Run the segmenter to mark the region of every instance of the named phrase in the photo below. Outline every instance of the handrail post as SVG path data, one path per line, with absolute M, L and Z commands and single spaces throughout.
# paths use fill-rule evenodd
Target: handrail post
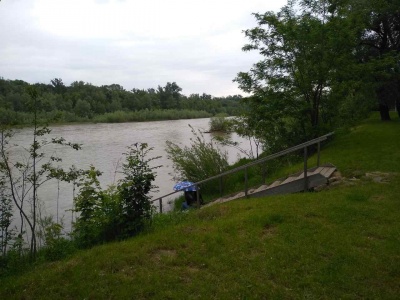
M 223 194 L 223 177 L 222 176 L 218 179 L 221 179 L 219 180 L 220 188 L 220 195 L 222 198 Z
M 245 195 L 246 199 L 248 195 L 247 187 L 248 189 L 248 177 L 247 166 L 245 169 Z
M 320 140 L 318 143 L 318 148 L 317 163 L 317 167 L 321 166 L 320 165 Z
M 199 209 L 200 207 L 200 193 L 198 185 L 196 183 L 195 187 L 196 193 L 196 199 L 198 207 Z
M 159 207 L 160 215 L 163 211 L 162 206 L 162 198 L 159 198 Z
M 266 164 L 265 163 L 261 166 L 263 166 L 262 169 L 263 175 L 262 173 L 263 179 L 263 184 L 266 184 Z
M 307 169 L 307 155 L 308 157 L 307 151 L 307 147 L 308 146 L 304 147 L 304 190 L 305 192 L 308 190 L 308 186 Z

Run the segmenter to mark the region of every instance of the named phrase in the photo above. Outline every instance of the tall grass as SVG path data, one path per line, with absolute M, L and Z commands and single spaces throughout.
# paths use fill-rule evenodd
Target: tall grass
M 229 132 L 232 128 L 231 129 L 232 126 L 227 114 L 221 113 L 223 114 L 218 114 L 211 118 L 209 122 L 210 129 L 208 130 L 211 132 Z
M 221 173 L 227 169 L 229 165 L 227 159 L 227 153 L 220 150 L 213 141 L 206 141 L 200 130 L 196 131 L 193 127 L 191 129 L 193 136 L 190 147 L 186 146 L 182 147 L 170 141 L 166 141 L 166 152 L 173 163 L 173 167 L 178 180 L 188 180 L 194 182 L 198 182 L 200 181 Z M 202 185 L 202 191 L 212 190 L 216 185 L 212 184 L 206 183 Z
M 39 123 L 49 123 L 53 124 L 60 123 L 84 122 L 107 123 L 138 122 L 146 121 L 167 120 L 188 119 L 203 118 L 207 118 L 213 115 L 205 111 L 186 110 L 179 110 L 175 109 L 167 110 L 152 110 L 144 109 L 146 110 L 134 111 L 118 111 L 101 115 L 96 115 L 92 118 L 84 117 L 80 117 L 73 113 L 64 111 L 39 112 L 38 117 Z M 32 124 L 33 114 L 25 112 L 4 111 L 0 111 L 3 115 L 0 116 L 0 123 L 4 123 L 12 125 L 28 125 Z

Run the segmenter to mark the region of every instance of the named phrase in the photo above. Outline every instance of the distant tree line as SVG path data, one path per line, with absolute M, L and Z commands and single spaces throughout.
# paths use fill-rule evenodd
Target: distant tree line
M 214 97 L 205 93 L 186 96 L 182 94 L 182 89 L 174 82 L 168 82 L 164 87 L 160 86 L 156 88 L 125 90 L 121 85 L 117 84 L 98 86 L 82 81 L 74 81 L 68 86 L 64 84 L 61 78 L 54 78 L 48 84 L 40 83 L 33 84 L 39 91 L 38 105 L 39 115 L 51 122 L 67 122 L 91 120 L 110 120 L 118 121 L 118 118 L 95 118 L 103 115 L 117 113 L 129 113 L 141 111 L 166 110 L 173 110 L 178 119 L 181 111 L 193 111 L 204 112 L 198 117 L 210 116 L 219 113 L 225 113 L 229 115 L 236 115 L 239 111 L 241 95 L 222 97 Z M 0 77 L 0 123 L 5 124 L 25 124 L 30 110 L 27 105 L 29 98 L 26 90 L 30 84 L 21 80 L 7 80 Z

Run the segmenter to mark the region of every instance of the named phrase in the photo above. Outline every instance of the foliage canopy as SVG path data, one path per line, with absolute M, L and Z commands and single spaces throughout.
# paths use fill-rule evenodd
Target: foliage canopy
M 388 99 L 395 96 L 398 100 L 398 59 L 400 28 L 398 24 L 399 8 L 393 6 L 392 1 L 381 0 L 378 5 L 368 1 L 304 0 L 290 1 L 278 12 L 255 13 L 257 27 L 244 31 L 249 43 L 243 47 L 244 51 L 258 51 L 263 57 L 249 72 L 240 72 L 236 78 L 240 88 L 251 95 L 246 101 L 249 107 L 245 115 L 249 130 L 264 141 L 264 150 L 275 151 L 320 135 L 340 126 L 351 123 L 363 117 L 378 103 L 387 109 L 391 106 Z

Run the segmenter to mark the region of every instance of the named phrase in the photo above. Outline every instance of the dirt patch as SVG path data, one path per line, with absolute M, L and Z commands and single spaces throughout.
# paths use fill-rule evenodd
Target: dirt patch
M 312 219 L 321 218 L 321 216 L 317 214 L 312 212 L 309 212 L 305 214 L 305 217 L 308 218 Z
M 393 176 L 398 173 L 380 172 L 379 171 L 373 172 L 369 172 L 361 174 L 357 173 L 357 176 L 347 178 L 342 176 L 340 172 L 336 171 L 328 180 L 328 184 L 326 186 L 325 184 L 314 188 L 314 191 L 319 191 L 333 188 L 336 186 L 354 186 L 360 184 L 364 184 L 371 181 L 377 183 L 385 184 L 390 183 Z
M 197 273 L 201 270 L 199 268 L 192 266 L 188 266 L 186 269 L 187 272 L 191 274 Z
M 374 201 L 378 201 L 377 202 L 385 200 L 385 197 L 382 195 L 374 195 L 376 196 L 372 196 L 372 200 Z
M 270 238 L 276 235 L 278 230 L 276 226 L 274 225 L 265 225 L 262 231 L 262 235 L 261 237 L 265 239 L 266 238 Z
M 367 239 L 370 240 L 384 240 L 387 238 L 378 234 L 372 233 L 370 233 L 367 235 Z
M 74 267 L 82 263 L 83 262 L 79 259 L 71 259 L 65 264 L 68 265 L 70 267 Z
M 379 183 L 388 183 L 391 181 L 391 177 L 394 175 L 390 173 L 378 172 L 370 172 L 365 174 L 365 177 L 372 180 L 373 181 Z
M 177 253 L 176 250 L 172 249 L 159 249 L 152 254 L 154 255 L 152 255 L 155 260 L 160 261 L 164 259 L 172 259 L 177 257 Z

